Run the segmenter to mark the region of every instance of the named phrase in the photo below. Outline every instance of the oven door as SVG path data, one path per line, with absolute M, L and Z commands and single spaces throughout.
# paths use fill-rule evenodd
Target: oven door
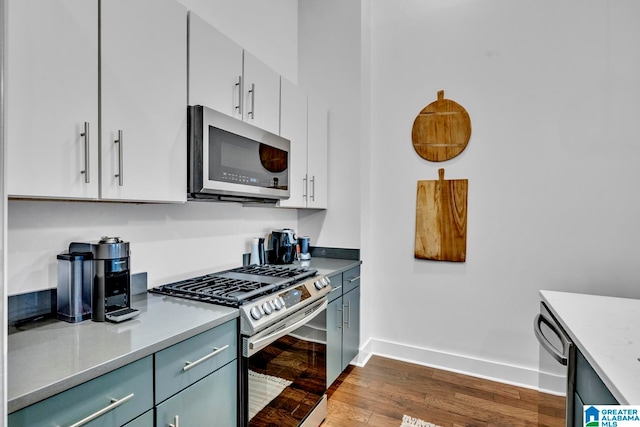
M 539 389 L 541 393 L 538 408 L 539 423 L 544 424 L 544 420 L 549 417 L 558 418 L 560 414 L 565 413 L 565 426 L 574 427 L 575 370 L 575 346 L 543 302 L 540 302 L 540 312 L 534 320 L 534 332 L 539 344 Z
M 243 337 L 243 351 L 241 375 L 242 405 L 241 413 L 242 425 L 251 426 L 277 426 L 281 427 L 319 425 L 326 415 L 326 315 L 327 299 L 324 297 L 263 331 L 250 337 Z

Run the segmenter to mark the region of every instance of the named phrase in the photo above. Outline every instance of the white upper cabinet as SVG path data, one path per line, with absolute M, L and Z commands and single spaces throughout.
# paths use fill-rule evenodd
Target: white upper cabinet
M 290 140 L 289 172 L 290 176 L 290 198 L 279 202 L 279 206 L 286 207 L 307 207 L 308 194 L 307 175 L 307 94 L 284 78 L 281 81 L 281 113 L 280 136 Z
M 246 122 L 275 134 L 279 133 L 280 85 L 280 75 L 196 14 L 189 11 L 189 105 L 203 105 Z
M 308 104 L 308 153 L 307 168 L 309 193 L 307 207 L 311 208 L 324 209 L 328 208 L 328 107 L 310 98 Z
M 243 87 L 244 91 L 243 100 L 243 117 L 244 121 L 275 134 L 278 134 L 280 121 L 280 75 L 258 59 L 252 54 L 245 50 L 244 55 L 243 77 L 244 81 Z
M 214 27 L 209 24 L 190 10 L 189 15 L 189 105 L 203 105 L 233 117 L 242 119 L 242 108 L 241 104 L 242 96 L 243 48 Z
M 15 197 L 172 202 L 186 202 L 186 43 L 186 8 L 173 0 L 102 0 L 98 11 L 98 0 L 10 0 L 8 9 L 7 86 L 7 118 L 8 194 Z
M 9 0 L 8 5 L 6 51 L 6 90 L 7 188 L 9 196 L 86 199 L 98 198 L 98 6 L 97 0 Z
M 285 207 L 327 209 L 328 176 L 327 169 L 328 130 L 328 121 L 327 108 L 311 99 L 299 88 L 283 78 L 281 82 L 281 128 L 280 135 L 291 141 L 290 156 L 290 199 L 278 201 L 278 206 Z
M 186 198 L 187 44 L 187 8 L 172 0 L 102 0 L 101 5 L 101 53 L 102 175 L 101 199 L 113 200 L 184 202 Z

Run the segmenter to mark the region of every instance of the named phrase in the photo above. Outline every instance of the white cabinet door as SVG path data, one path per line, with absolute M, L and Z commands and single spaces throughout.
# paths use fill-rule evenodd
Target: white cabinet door
M 307 95 L 294 84 L 283 78 L 281 82 L 281 125 L 280 136 L 290 140 L 289 170 L 290 174 L 289 186 L 291 198 L 279 201 L 279 206 L 286 207 L 294 207 L 298 208 L 307 206 L 308 183 L 307 178 Z
M 8 5 L 6 60 L 6 99 L 7 177 L 8 195 L 13 196 L 83 199 L 97 199 L 98 192 L 98 0 L 9 0 Z M 89 129 L 88 142 L 83 135 L 86 122 Z
M 102 166 L 101 181 L 101 198 L 110 200 L 186 202 L 186 124 L 187 10 L 174 0 L 102 0 L 101 5 L 101 114 L 102 118 L 101 141 Z
M 275 134 L 279 134 L 280 116 L 280 75 L 262 62 L 249 52 L 245 50 L 244 55 L 243 75 L 244 81 L 243 85 L 244 89 L 243 102 L 243 120 L 246 122 Z
M 321 209 L 326 209 L 328 201 L 328 108 L 322 104 L 317 102 L 310 98 L 308 104 L 308 157 L 307 164 L 308 186 L 308 200 L 307 207 Z
M 242 97 L 243 48 L 190 10 L 189 15 L 189 105 L 203 105 L 233 117 L 242 119 L 241 101 Z

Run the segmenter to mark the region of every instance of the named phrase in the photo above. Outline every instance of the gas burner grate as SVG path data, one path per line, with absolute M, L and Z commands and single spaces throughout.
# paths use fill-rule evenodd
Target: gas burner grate
M 289 278 L 303 279 L 304 278 L 316 275 L 317 270 L 300 267 L 286 267 L 275 265 L 266 264 L 262 265 L 249 265 L 232 269 L 231 271 L 235 273 L 251 274 L 256 275 L 272 277 Z
M 148 292 L 178 297 L 216 304 L 238 307 L 255 298 L 263 295 L 275 292 L 292 284 L 316 275 L 318 270 L 303 268 L 268 265 L 253 265 L 240 267 L 217 273 L 209 274 L 159 286 L 148 290 Z
M 238 306 L 247 299 L 255 295 L 267 292 L 274 287 L 273 285 L 239 279 L 219 277 L 211 275 L 207 275 L 160 286 L 149 290 L 152 292 L 195 299 L 196 300 L 217 303 L 222 303 L 226 305 Z

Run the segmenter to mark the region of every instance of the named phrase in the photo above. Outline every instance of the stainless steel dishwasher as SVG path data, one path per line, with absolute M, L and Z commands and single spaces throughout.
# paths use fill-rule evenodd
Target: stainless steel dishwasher
M 566 400 L 565 407 L 565 426 L 574 427 L 574 407 L 576 351 L 575 346 L 566 333 L 547 307 L 544 302 L 540 302 L 540 312 L 534 319 L 534 333 L 540 344 L 539 353 L 539 388 L 541 392 L 564 396 Z M 539 419 L 549 414 L 550 408 L 541 400 L 538 406 L 538 413 Z

